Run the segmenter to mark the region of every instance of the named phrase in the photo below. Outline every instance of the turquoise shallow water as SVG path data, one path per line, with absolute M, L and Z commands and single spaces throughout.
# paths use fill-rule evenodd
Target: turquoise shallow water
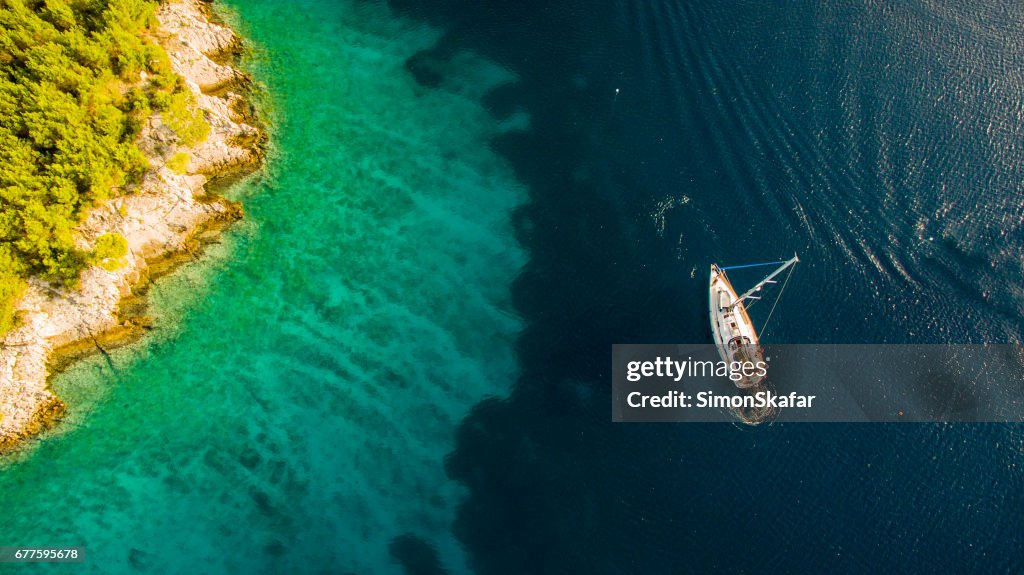
M 506 394 L 518 371 L 511 343 L 521 327 L 509 300 L 509 285 L 526 259 L 510 233 L 509 212 L 523 201 L 526 192 L 486 143 L 503 128 L 487 115 L 479 100 L 485 91 L 513 79 L 510 73 L 468 53 L 458 56 L 458 74 L 432 90 L 419 87 L 404 67 L 406 58 L 436 41 L 440 31 L 393 16 L 385 7 L 348 1 L 283 3 L 268 0 L 219 6 L 254 44 L 248 67 L 267 90 L 263 107 L 272 125 L 273 145 L 265 173 L 232 191 L 246 202 L 247 219 L 203 258 L 155 287 L 152 298 L 159 327 L 142 345 L 115 353 L 112 365 L 100 357 L 86 361 L 56 379 L 54 388 L 71 403 L 71 420 L 0 474 L 1 544 L 88 546 L 86 566 L 55 566 L 75 572 L 312 572 L 399 573 L 387 547 L 392 538 L 409 533 L 429 540 L 452 573 L 465 571 L 465 557 L 448 529 L 464 492 L 444 475 L 443 458 L 452 449 L 454 428 L 471 406 L 485 396 Z

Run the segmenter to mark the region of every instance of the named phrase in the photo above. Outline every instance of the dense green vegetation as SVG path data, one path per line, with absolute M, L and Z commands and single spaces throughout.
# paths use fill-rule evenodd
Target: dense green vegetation
M 134 142 L 144 120 L 155 111 L 164 112 L 165 121 L 187 146 L 205 138 L 210 128 L 194 109 L 191 94 L 172 71 L 166 53 L 151 39 L 156 2 L 152 0 L 0 0 L 0 334 L 7 330 L 13 321 L 12 305 L 24 286 L 22 278 L 33 275 L 58 283 L 74 283 L 83 267 L 97 260 L 94 253 L 84 253 L 74 248 L 72 232 L 86 209 L 122 191 L 145 173 L 147 161 Z

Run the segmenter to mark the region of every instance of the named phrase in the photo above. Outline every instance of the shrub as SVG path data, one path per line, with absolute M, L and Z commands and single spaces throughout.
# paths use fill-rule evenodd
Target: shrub
M 167 167 L 177 174 L 185 174 L 188 170 L 190 159 L 190 154 L 183 152 L 177 152 L 167 163 Z
M 125 257 L 128 252 L 128 244 L 126 239 L 122 235 L 115 233 L 107 233 L 97 238 L 94 249 L 92 251 L 90 259 L 92 263 L 99 265 L 109 271 L 114 271 L 126 263 Z
M 16 317 L 14 306 L 24 290 L 25 284 L 16 272 L 17 263 L 7 249 L 0 247 L 0 334 L 6 333 L 14 326 Z
M 182 89 L 172 94 L 162 117 L 165 124 L 172 129 L 179 138 L 182 144 L 186 146 L 193 146 L 204 141 L 209 134 L 210 128 L 201 109 L 197 109 L 192 92 Z
M 0 279 L 0 334 L 5 334 L 16 325 L 16 318 L 15 305 L 24 287 L 24 282 L 20 278 L 14 277 L 5 277 Z

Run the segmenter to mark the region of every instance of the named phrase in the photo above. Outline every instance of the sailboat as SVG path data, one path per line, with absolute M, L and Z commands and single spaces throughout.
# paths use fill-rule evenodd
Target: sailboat
M 765 285 L 777 283 L 774 279 L 785 271 L 799 262 L 799 258 L 795 255 L 790 260 L 726 267 L 720 267 L 715 264 L 711 265 L 709 293 L 710 318 L 713 337 L 720 356 L 724 362 L 750 362 L 755 365 L 764 361 L 764 352 L 760 345 L 759 336 L 747 312 L 747 301 L 761 299 L 756 295 Z M 726 274 L 726 270 L 764 266 L 779 265 L 776 269 L 744 293 L 738 296 Z M 754 388 L 760 384 L 764 378 L 763 371 L 753 370 L 754 374 L 749 376 L 745 374 L 735 383 L 737 387 L 744 389 Z

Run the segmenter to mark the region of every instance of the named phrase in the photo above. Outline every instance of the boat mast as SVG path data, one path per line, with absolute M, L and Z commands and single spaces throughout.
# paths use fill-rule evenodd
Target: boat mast
M 731 305 L 735 306 L 747 299 L 752 297 L 752 294 L 760 290 L 765 284 L 774 283 L 772 280 L 789 267 L 799 262 L 799 259 L 795 253 L 793 258 L 784 262 L 783 264 L 770 274 L 763 279 L 750 289 L 739 296 L 737 300 Z

